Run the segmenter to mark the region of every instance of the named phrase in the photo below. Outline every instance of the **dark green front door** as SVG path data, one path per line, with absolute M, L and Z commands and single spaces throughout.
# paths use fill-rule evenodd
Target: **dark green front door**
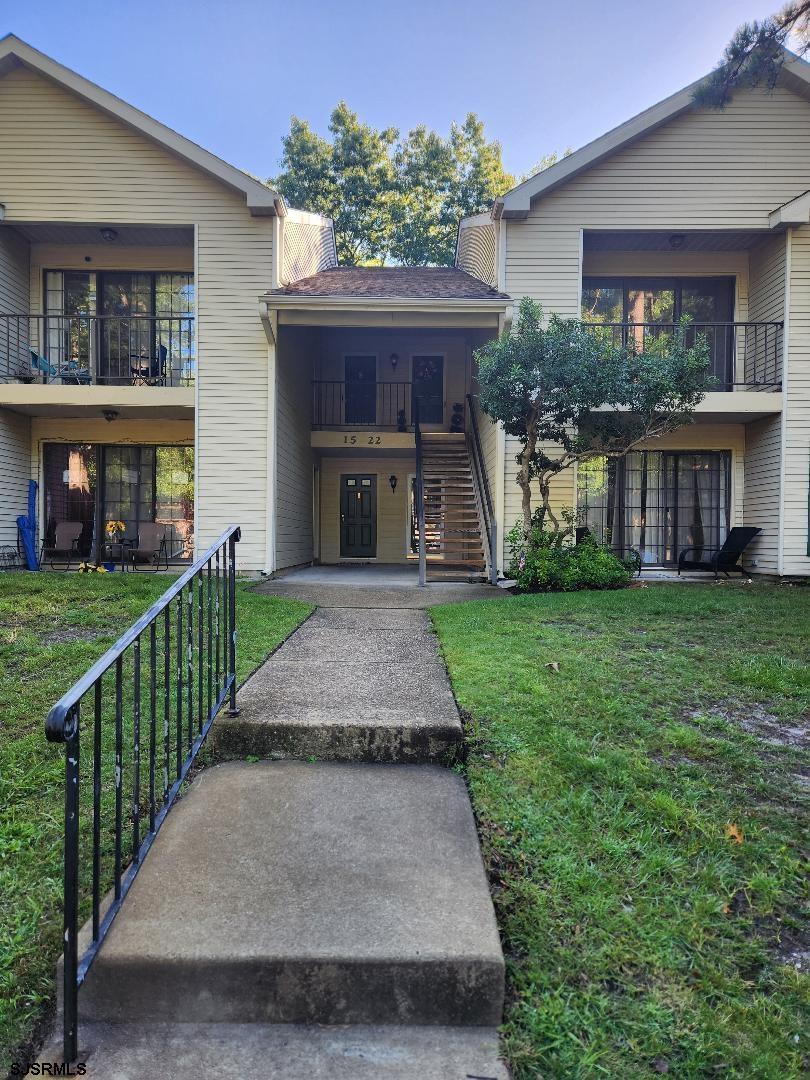
M 341 475 L 341 557 L 352 558 L 371 558 L 376 556 L 376 475 Z

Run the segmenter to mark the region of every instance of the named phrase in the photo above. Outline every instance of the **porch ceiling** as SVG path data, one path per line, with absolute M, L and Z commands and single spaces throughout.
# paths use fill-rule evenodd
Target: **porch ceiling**
M 54 222 L 15 222 L 9 226 L 33 243 L 40 243 L 89 246 L 105 243 L 110 247 L 157 246 L 194 247 L 194 230 L 192 226 L 120 225 L 114 222 L 88 223 L 79 225 Z M 104 241 L 100 232 L 101 228 L 114 228 L 118 235 L 114 241 Z
M 631 230 L 616 231 L 586 230 L 583 236 L 583 249 L 585 253 L 609 251 L 640 251 L 678 253 L 693 251 L 709 251 L 720 252 L 746 250 L 771 234 L 770 230 L 764 229 L 760 231 L 745 232 L 726 230 L 685 231 L 681 230 L 651 231 Z

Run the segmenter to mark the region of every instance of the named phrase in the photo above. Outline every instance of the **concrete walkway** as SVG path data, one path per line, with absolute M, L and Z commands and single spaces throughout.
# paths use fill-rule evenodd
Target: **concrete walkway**
M 496 1046 L 504 992 L 504 962 L 469 798 L 463 780 L 448 768 L 462 736 L 458 711 L 424 606 L 446 599 L 501 595 L 493 588 L 458 584 L 422 588 L 379 572 L 356 581 L 315 570 L 264 584 L 261 589 L 313 600 L 325 594 L 329 598 L 248 681 L 239 693 L 240 717 L 219 717 L 209 738 L 218 757 L 261 759 L 229 762 L 204 770 L 167 819 L 82 989 L 80 1033 L 91 1077 L 121 1080 L 138 1075 L 276 1077 L 280 1080 L 507 1080 Z

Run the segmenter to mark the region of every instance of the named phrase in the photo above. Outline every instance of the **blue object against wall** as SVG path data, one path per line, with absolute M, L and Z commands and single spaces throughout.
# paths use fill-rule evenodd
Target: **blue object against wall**
M 18 516 L 16 520 L 19 529 L 28 570 L 35 571 L 40 569 L 37 549 L 37 530 L 36 523 L 37 495 L 38 485 L 32 479 L 29 483 L 28 496 L 28 514 L 24 516 Z

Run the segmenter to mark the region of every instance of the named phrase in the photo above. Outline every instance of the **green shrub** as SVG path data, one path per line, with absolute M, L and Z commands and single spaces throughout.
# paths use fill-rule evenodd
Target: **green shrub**
M 527 592 L 573 591 L 587 589 L 614 589 L 626 587 L 631 579 L 631 569 L 612 552 L 599 544 L 594 538 L 588 537 L 575 545 L 560 533 L 548 532 L 536 527 L 532 529 L 528 538 L 524 538 L 522 527 L 517 524 L 509 533 L 507 539 L 511 553 L 511 561 L 506 575 L 516 580 L 519 590 Z

